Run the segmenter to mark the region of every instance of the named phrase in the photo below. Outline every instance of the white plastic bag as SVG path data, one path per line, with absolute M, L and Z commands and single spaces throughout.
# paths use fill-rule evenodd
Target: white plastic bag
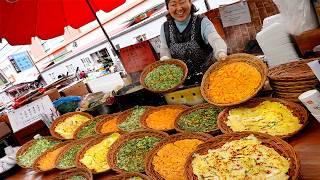
M 310 1 L 311 0 L 273 0 L 274 2 L 277 6 L 282 16 L 285 23 L 287 29 L 290 34 L 295 35 L 299 35 L 305 31 L 311 30 L 317 28 L 319 24 L 318 23 L 314 9 Z

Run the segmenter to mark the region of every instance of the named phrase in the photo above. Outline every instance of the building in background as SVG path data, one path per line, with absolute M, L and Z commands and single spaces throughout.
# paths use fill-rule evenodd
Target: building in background
M 100 67 L 101 63 L 108 64 L 121 64 L 119 59 L 111 49 L 111 47 L 98 24 L 94 21 L 78 29 L 74 29 L 66 26 L 64 35 L 56 38 L 44 41 L 36 37 L 32 39 L 32 44 L 28 46 L 11 47 L 10 51 L 8 47 L 0 47 L 0 68 L 4 73 L 8 77 L 9 81 L 14 81 L 19 72 L 16 71 L 18 66 L 14 66 L 16 61 L 7 62 L 9 57 L 14 54 L 18 54 L 28 52 L 34 63 L 39 70 L 46 83 L 49 84 L 57 80 L 58 76 L 62 74 L 74 74 L 77 69 L 86 71 Z M 164 0 L 127 0 L 125 4 L 108 13 L 98 12 L 97 15 L 102 22 L 104 27 L 108 33 L 114 45 L 119 49 L 135 44 L 142 38 L 147 40 L 159 37 L 161 24 L 166 21 L 165 16 L 167 12 L 164 4 Z M 207 11 L 205 0 L 195 0 L 194 3 L 199 10 L 198 13 L 202 13 Z M 24 65 L 20 65 L 24 69 L 30 67 L 30 64 L 24 62 Z M 208 1 L 211 7 L 215 6 L 212 1 Z

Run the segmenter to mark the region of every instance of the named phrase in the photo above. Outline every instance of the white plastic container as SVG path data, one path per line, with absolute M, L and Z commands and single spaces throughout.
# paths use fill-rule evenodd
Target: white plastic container
M 266 17 L 263 21 L 263 29 L 266 28 L 275 23 L 278 23 L 283 24 L 284 22 L 283 18 L 282 18 L 281 14 L 277 14 L 272 16 Z
M 320 64 L 319 60 L 314 60 L 316 61 L 309 62 L 308 65 L 312 70 L 314 74 L 315 74 L 319 81 L 320 79 Z
M 271 68 L 272 68 L 280 64 L 285 64 L 285 63 L 297 61 L 298 58 L 297 55 L 294 54 L 284 55 L 281 54 L 279 55 L 266 56 L 266 61 L 270 69 Z
M 314 89 L 306 92 L 300 95 L 298 98 L 308 109 L 313 115 L 320 116 L 320 92 L 318 90 Z
M 277 6 L 283 19 L 284 19 L 284 23 L 288 32 L 293 35 L 299 35 L 305 31 L 315 29 L 319 26 L 313 6 L 309 0 L 273 0 L 274 2 Z

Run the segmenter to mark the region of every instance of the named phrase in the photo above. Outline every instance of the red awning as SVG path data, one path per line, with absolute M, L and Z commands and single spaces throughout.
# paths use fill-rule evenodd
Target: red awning
M 64 27 L 70 26 L 76 29 L 96 19 L 95 18 L 86 2 L 89 1 L 93 7 L 95 12 L 101 10 L 108 12 L 125 3 L 125 0 L 1 0 L 0 3 L 0 39 L 5 38 L 9 44 L 14 45 L 31 44 L 31 38 L 36 36 L 44 40 L 53 38 L 64 34 Z

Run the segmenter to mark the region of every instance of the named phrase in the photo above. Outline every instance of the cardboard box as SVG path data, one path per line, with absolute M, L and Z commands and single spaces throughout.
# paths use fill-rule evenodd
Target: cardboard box
M 22 145 L 27 142 L 31 140 L 32 140 L 35 135 L 39 134 L 43 136 L 49 136 L 50 134 L 50 132 L 48 128 L 45 123 L 41 120 L 40 120 L 20 130 L 15 133 L 14 134 L 16 138 L 20 145 Z
M 58 93 L 58 89 L 56 88 L 52 88 L 54 89 L 50 89 L 44 93 L 44 97 L 46 95 L 48 95 L 52 102 L 53 101 L 54 101 L 60 98 L 61 97 L 59 91 Z
M 8 125 L 4 122 L 0 122 L 0 139 L 3 139 L 4 138 L 12 132 Z
M 71 85 L 63 90 L 62 93 L 66 96 L 83 96 L 89 93 L 89 92 L 86 85 L 81 81 Z

